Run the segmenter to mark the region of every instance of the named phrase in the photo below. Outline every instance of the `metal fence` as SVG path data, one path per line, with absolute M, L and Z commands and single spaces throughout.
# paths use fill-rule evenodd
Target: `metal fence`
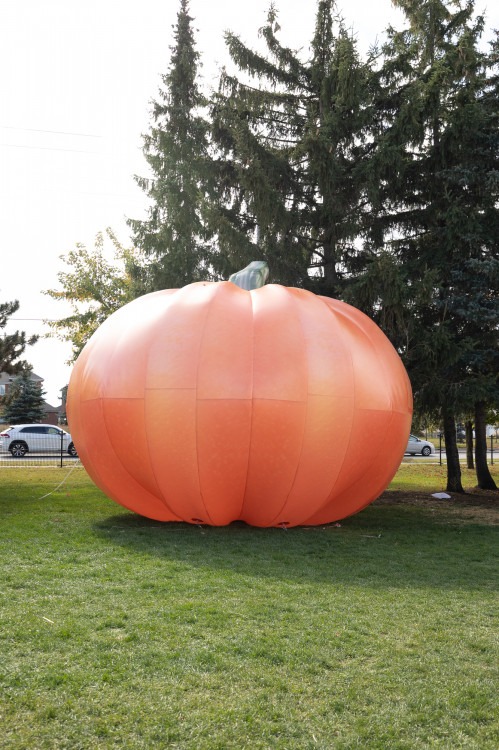
M 49 425 L 23 425 L 0 429 L 0 468 L 12 468 L 70 466 L 81 465 L 77 452 L 69 433 L 61 427 Z M 435 463 L 446 463 L 445 447 L 440 436 L 433 443 L 435 447 L 435 452 L 428 456 L 417 455 L 413 457 L 406 454 L 402 462 Z M 487 457 L 490 464 L 499 463 L 499 440 L 491 435 L 487 440 Z M 466 463 L 466 451 L 459 448 L 459 458 L 461 463 Z
M 499 439 L 493 435 L 487 436 L 487 459 L 489 464 L 494 466 L 494 460 L 497 464 L 499 461 L 499 457 L 498 453 L 499 449 Z M 436 442 L 436 456 L 440 464 L 446 462 L 446 457 L 445 446 L 443 442 L 443 437 L 440 433 Z M 460 462 L 467 462 L 467 454 L 466 449 L 459 448 L 458 452 Z M 473 452 L 473 459 L 475 458 Z
M 45 454 L 28 454 L 21 458 L 14 458 L 0 453 L 0 472 L 2 468 L 40 468 L 69 467 L 75 465 L 84 467 L 78 457 L 71 457 L 63 454 L 57 455 L 50 453 Z

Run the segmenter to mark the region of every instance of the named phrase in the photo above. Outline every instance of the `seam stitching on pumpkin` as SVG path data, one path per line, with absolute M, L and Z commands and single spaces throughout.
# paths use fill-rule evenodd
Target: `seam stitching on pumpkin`
M 109 433 L 108 421 L 106 417 L 106 411 L 104 407 L 104 398 L 98 399 L 102 418 L 102 422 L 110 448 L 110 454 L 122 468 L 125 474 L 131 479 L 138 484 L 137 480 L 133 476 L 120 457 L 117 453 Z M 133 512 L 138 512 L 128 503 L 124 503 L 120 497 L 119 504 Z M 110 488 L 112 495 L 110 495 L 112 498 L 117 497 L 117 493 L 113 489 L 111 485 Z M 106 494 L 109 493 L 105 490 Z
M 299 456 L 296 466 L 291 486 L 283 503 L 279 511 L 275 516 L 270 523 L 270 525 L 274 525 L 279 517 L 285 509 L 296 482 L 302 458 L 305 443 L 305 439 L 309 409 L 308 403 L 310 376 L 309 370 L 308 357 L 305 357 L 306 365 L 307 386 L 306 391 L 305 411 Z M 300 302 L 299 298 L 297 303 L 293 295 L 290 295 L 296 310 L 303 341 L 306 343 L 306 336 L 302 320 L 300 314 Z M 301 402 L 293 402 L 296 403 L 303 403 Z
M 345 493 L 349 491 L 357 483 L 363 480 L 364 477 L 369 474 L 373 466 L 378 465 L 379 456 L 383 454 L 383 449 L 381 446 L 376 453 L 373 454 L 371 462 L 366 467 L 365 471 L 356 477 L 354 481 L 347 486 L 343 491 Z M 371 493 L 369 499 L 365 500 L 364 504 L 356 509 L 353 513 L 358 513 L 380 496 L 384 491 L 382 488 L 381 492 Z M 385 436 L 388 433 L 392 425 L 393 419 L 393 412 L 387 421 Z M 390 482 L 398 469 L 398 465 L 389 481 Z M 360 410 L 363 411 L 376 411 L 380 412 L 380 410 Z
M 145 432 L 146 436 L 147 453 L 148 461 L 154 481 L 158 489 L 157 499 L 163 504 L 167 511 L 171 513 L 178 521 L 182 520 L 178 514 L 172 509 L 165 496 L 155 470 L 154 463 L 151 457 L 151 447 L 150 443 L 149 430 L 146 428 Z M 141 399 L 142 397 L 144 425 L 147 425 L 147 398 L 146 400 L 147 391 L 159 390 L 145 387 Z M 147 354 L 145 364 L 145 373 L 144 384 L 147 382 L 148 370 L 151 352 L 150 345 L 147 350 Z M 154 294 L 159 295 L 164 291 L 171 291 L 169 290 L 160 290 Z M 173 293 L 179 290 L 172 290 Z
M 303 521 L 304 526 L 305 525 L 309 524 L 312 518 L 316 515 L 323 512 L 330 505 L 332 501 L 331 497 L 337 484 L 339 476 L 342 470 L 345 458 L 348 454 L 353 432 L 353 426 L 355 417 L 357 397 L 355 386 L 353 389 L 353 400 L 352 417 L 349 435 L 347 441 L 347 447 L 343 457 L 343 461 L 338 470 L 338 472 L 330 490 L 320 509 Z M 336 317 L 341 311 L 336 310 L 329 304 L 328 299 L 333 299 L 318 296 L 318 298 L 326 308 L 330 315 L 332 315 L 335 319 L 337 321 Z M 346 348 L 347 353 L 348 352 L 351 369 L 352 378 L 354 377 L 353 358 L 350 349 Z M 323 521 L 320 523 L 328 523 L 335 520 L 334 518 L 329 521 Z
M 210 309 L 213 302 L 219 292 L 220 286 L 215 286 L 215 294 L 212 296 L 207 305 L 207 309 L 203 324 L 203 328 L 200 339 L 198 351 L 196 373 L 195 404 L 195 425 L 194 423 L 196 456 L 197 472 L 199 491 L 199 495 L 207 517 L 211 524 L 212 520 L 207 508 L 203 495 L 201 484 L 198 439 L 198 395 L 199 381 L 200 359 L 207 328 L 208 320 L 210 313 Z
M 255 330 L 254 321 L 253 298 L 251 289 L 249 292 L 250 297 L 251 317 L 251 337 L 252 345 L 251 368 L 251 399 L 250 422 L 248 448 L 248 454 L 245 485 L 240 510 L 238 516 L 238 520 L 243 520 L 249 474 L 253 428 L 254 391 L 254 365 L 255 343 Z

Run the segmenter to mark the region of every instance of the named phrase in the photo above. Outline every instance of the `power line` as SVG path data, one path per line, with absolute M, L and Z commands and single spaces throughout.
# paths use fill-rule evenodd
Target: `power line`
M 35 146 L 22 145 L 16 144 L 11 144 L 1 143 L 0 146 L 8 148 L 31 149 L 38 150 L 42 150 L 57 151 L 77 153 L 95 154 L 99 152 L 96 151 L 92 151 L 76 149 L 70 149 L 49 147 Z
M 57 322 L 60 320 L 58 319 L 36 318 L 21 318 L 11 317 L 10 316 L 9 321 L 24 322 L 30 321 L 43 322 Z
M 0 128 L 8 130 L 19 130 L 25 132 L 35 132 L 67 135 L 80 137 L 97 138 L 102 138 L 102 136 L 94 134 L 72 132 L 68 131 L 63 131 L 42 129 L 10 126 L 5 126 L 1 125 Z

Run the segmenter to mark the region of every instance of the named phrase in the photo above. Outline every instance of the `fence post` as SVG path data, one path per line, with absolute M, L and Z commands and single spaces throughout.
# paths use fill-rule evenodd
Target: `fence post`
M 60 455 L 60 466 L 62 469 L 63 465 L 63 444 L 64 434 L 62 430 L 61 430 L 60 434 L 61 436 Z
M 442 465 L 442 434 L 443 433 L 439 432 L 439 464 Z
M 493 457 L 493 443 L 494 437 L 492 434 L 490 437 L 490 450 L 491 464 L 492 466 L 494 462 Z

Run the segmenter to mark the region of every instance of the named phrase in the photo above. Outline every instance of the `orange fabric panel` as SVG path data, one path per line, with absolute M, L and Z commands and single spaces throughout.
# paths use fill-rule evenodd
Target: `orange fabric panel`
M 292 485 L 283 506 L 272 521 L 272 525 L 284 524 L 291 526 L 303 523 L 308 517 L 321 509 L 327 502 L 342 468 L 348 446 L 353 417 L 353 398 L 342 398 L 312 395 L 308 397 L 305 425 L 300 457 Z
M 138 398 L 143 397 L 144 387 L 144 375 L 147 364 L 147 353 L 151 342 L 155 336 L 155 325 L 158 315 L 164 311 L 167 299 L 174 294 L 174 290 L 167 290 L 142 297 L 126 305 L 117 311 L 100 326 L 98 336 L 93 336 L 83 350 L 74 367 L 72 378 L 73 382 L 78 379 L 80 397 L 84 400 L 106 397 Z
M 157 497 L 161 497 L 161 493 L 155 480 L 150 459 L 149 442 L 144 417 L 144 399 L 106 398 L 101 401 L 103 422 L 111 445 L 117 458 L 135 480 L 150 493 Z
M 400 449 L 400 435 L 409 434 L 411 419 L 410 415 L 397 413 L 393 413 L 386 419 L 387 427 L 384 440 L 380 440 L 378 435 L 377 446 L 369 454 L 368 458 L 358 465 L 355 472 L 345 473 L 342 484 L 335 487 L 327 505 L 320 511 L 302 523 L 308 525 L 317 525 L 330 523 L 341 519 L 358 512 L 375 499 L 385 490 L 395 474 L 401 461 L 407 440 L 405 440 L 404 447 Z
M 353 317 L 344 314 L 342 310 L 330 305 L 333 314 L 341 327 L 343 339 L 351 357 L 353 376 L 353 386 L 356 408 L 361 409 L 376 409 L 388 411 L 392 410 L 391 390 L 387 385 L 385 379 L 385 370 L 381 361 L 377 355 L 375 344 L 362 325 L 359 325 L 360 315 Z
M 117 456 L 106 428 L 101 400 L 92 400 L 77 404 L 73 399 L 68 410 L 68 419 L 77 436 L 77 446 L 81 460 L 92 479 L 109 497 L 127 508 L 136 512 L 140 509 L 141 515 L 161 521 L 176 521 L 180 519 L 164 503 L 135 480 L 126 467 Z
M 352 394 L 353 366 L 351 353 L 336 315 L 332 314 L 319 297 L 307 291 L 299 289 L 288 289 L 288 294 L 293 300 L 298 323 L 301 330 L 303 351 L 302 355 L 307 367 L 308 394 L 323 395 L 351 398 Z
M 242 400 L 229 399 L 220 401 L 214 400 L 202 400 L 197 402 L 196 427 L 200 485 L 203 499 L 213 523 L 217 525 L 225 525 L 240 517 L 245 495 L 250 447 L 252 404 L 250 399 Z
M 336 315 L 339 321 L 349 321 L 360 331 L 364 334 L 362 340 L 364 344 L 369 341 L 371 345 L 371 351 L 377 360 L 376 372 L 379 374 L 380 367 L 383 374 L 383 387 L 390 397 L 391 409 L 403 413 L 412 412 L 413 406 L 411 385 L 402 361 L 391 343 L 378 326 L 367 316 L 352 306 L 337 300 L 320 297 Z M 363 392 L 364 402 L 358 401 L 360 408 L 376 408 L 376 401 L 369 398 L 376 394 L 368 394 Z M 357 357 L 357 364 L 362 356 L 362 346 L 352 348 L 353 355 Z M 373 372 L 373 385 L 380 386 L 381 384 L 375 381 Z
M 155 479 L 167 504 L 178 517 L 189 522 L 213 523 L 200 492 L 199 473 L 196 434 L 196 392 L 192 389 L 150 389 L 146 391 L 145 406 L 145 420 L 148 430 L 148 441 L 151 464 Z
M 252 412 L 251 443 L 245 501 L 241 515 L 241 519 L 252 525 L 261 526 L 271 525 L 284 504 L 293 484 L 300 458 L 306 419 L 306 404 L 293 401 L 283 401 L 254 399 Z
M 251 295 L 228 281 L 217 285 L 218 293 L 211 301 L 199 350 L 193 352 L 196 358 L 195 369 L 197 376 L 196 385 L 198 399 L 217 399 L 221 401 L 229 399 L 251 399 L 253 378 L 253 337 L 252 332 L 253 320 Z
M 355 408 L 352 425 L 344 460 L 336 482 L 332 489 L 332 493 L 336 496 L 342 493 L 344 489 L 350 485 L 353 477 L 361 475 L 367 475 L 381 446 L 385 449 L 386 442 L 389 437 L 389 423 L 392 413 L 382 410 L 365 410 Z
M 269 285 L 250 293 L 253 301 L 253 336 L 254 344 L 253 367 L 253 398 L 258 399 L 304 402 L 307 396 L 308 383 L 303 341 L 304 337 L 294 299 L 283 286 Z
M 132 302 L 120 309 L 116 314 L 121 316 L 114 321 L 114 326 L 108 337 L 109 347 L 104 361 L 108 375 L 103 380 L 103 388 L 107 398 L 143 398 L 144 394 L 149 353 L 157 337 L 157 330 L 174 298 L 173 289 L 150 294 Z
M 219 290 L 218 284 L 198 283 L 179 290 L 168 299 L 162 314 L 153 328 L 154 333 L 147 354 L 147 373 L 145 386 L 149 389 L 176 388 L 180 389 L 197 388 L 198 356 L 211 303 Z

